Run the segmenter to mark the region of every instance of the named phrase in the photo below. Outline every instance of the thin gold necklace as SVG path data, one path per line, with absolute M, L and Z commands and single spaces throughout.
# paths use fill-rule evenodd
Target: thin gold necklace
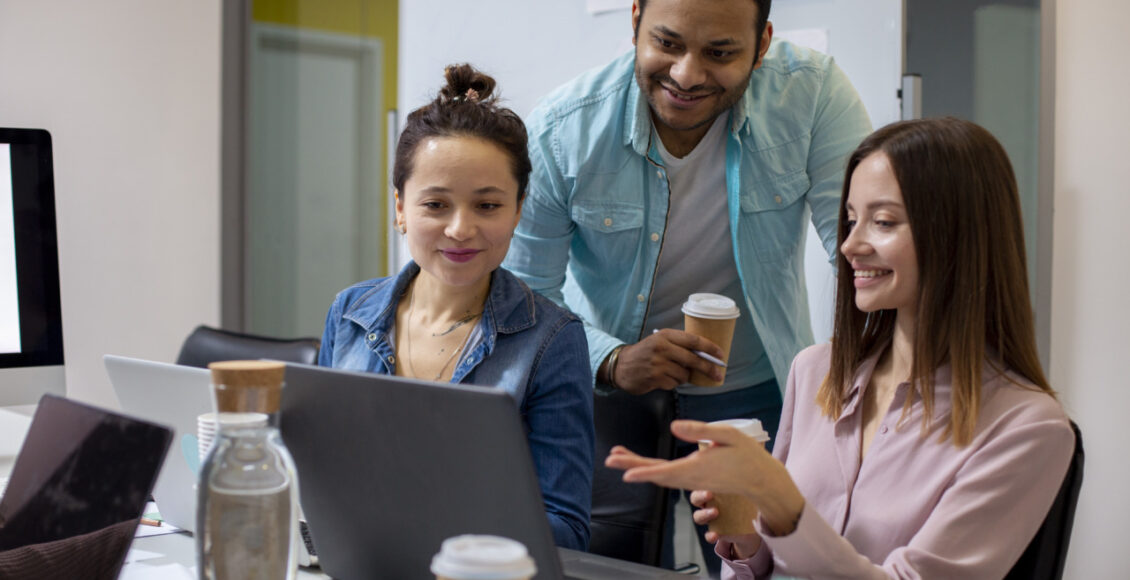
M 430 380 L 439 381 L 448 367 L 456 357 L 466 346 L 472 333 L 473 325 L 468 330 L 463 340 L 457 348 L 451 353 L 435 376 Z M 405 328 L 405 345 L 407 357 L 406 362 L 407 369 L 413 378 L 420 378 L 412 363 L 413 356 L 411 342 L 411 332 L 410 328 Z M 409 292 L 409 299 L 408 326 L 411 326 L 411 320 L 414 315 L 414 292 Z M 443 333 L 445 335 L 455 328 Z

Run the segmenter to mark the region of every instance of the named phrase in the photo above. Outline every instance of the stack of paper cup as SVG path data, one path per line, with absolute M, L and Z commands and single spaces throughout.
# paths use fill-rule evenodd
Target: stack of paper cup
M 522 543 L 508 538 L 486 535 L 463 535 L 447 539 L 443 542 L 440 552 L 432 559 L 431 570 L 436 576 L 437 580 L 527 580 L 533 578 L 537 571 L 535 563 Z
M 221 413 L 217 422 L 217 413 L 208 412 L 198 416 L 197 421 L 198 450 L 201 463 L 203 463 L 215 440 L 218 429 L 218 422 L 226 427 L 261 427 L 267 425 L 268 418 L 267 414 L 251 412 L 243 413 Z

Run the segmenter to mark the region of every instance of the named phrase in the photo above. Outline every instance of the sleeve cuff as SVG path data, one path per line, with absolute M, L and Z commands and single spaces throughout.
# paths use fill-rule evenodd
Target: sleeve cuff
M 757 552 L 750 558 L 739 560 L 731 560 L 731 553 L 732 543 L 726 540 L 719 540 L 715 546 L 715 552 L 721 559 L 723 563 L 722 579 L 747 580 L 752 580 L 756 578 L 768 578 L 773 570 L 772 552 L 763 540 Z

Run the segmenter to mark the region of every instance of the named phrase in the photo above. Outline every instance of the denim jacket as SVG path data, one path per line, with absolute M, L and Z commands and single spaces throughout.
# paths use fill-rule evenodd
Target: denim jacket
M 679 224 L 668 224 L 668 183 L 665 169 L 652 138 L 650 108 L 634 77 L 634 52 L 628 52 L 603 68 L 592 70 L 543 98 L 527 120 L 533 169 L 522 218 L 504 265 L 536 291 L 571 309 L 584 320 L 593 372 L 616 345 L 640 341 L 666 232 Z M 839 199 L 847 157 L 871 130 L 868 115 L 850 81 L 828 56 L 775 39 L 750 81 L 748 89 L 730 112 L 725 157 L 730 229 L 735 261 L 749 311 L 780 385 L 785 385 L 792 358 L 813 341 L 802 265 L 809 214 L 830 256 L 835 256 Z
M 557 545 L 585 551 L 588 542 L 594 445 L 591 375 L 586 361 L 587 351 L 583 326 L 576 317 L 535 293 L 509 272 L 501 268 L 493 271 L 490 289 L 479 325 L 484 337 L 454 370 L 451 382 L 500 387 L 512 395 L 517 401 L 554 537 Z M 396 361 L 391 334 L 399 299 L 421 269 L 412 261 L 397 276 L 361 282 L 339 292 L 328 313 L 318 361 L 323 366 L 393 375 Z

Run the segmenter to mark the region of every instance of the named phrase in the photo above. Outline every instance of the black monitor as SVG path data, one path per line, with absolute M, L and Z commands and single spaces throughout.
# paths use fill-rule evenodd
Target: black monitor
M 65 394 L 63 342 L 55 210 L 51 136 L 46 130 L 0 128 L 0 406 L 34 404 L 45 393 Z

